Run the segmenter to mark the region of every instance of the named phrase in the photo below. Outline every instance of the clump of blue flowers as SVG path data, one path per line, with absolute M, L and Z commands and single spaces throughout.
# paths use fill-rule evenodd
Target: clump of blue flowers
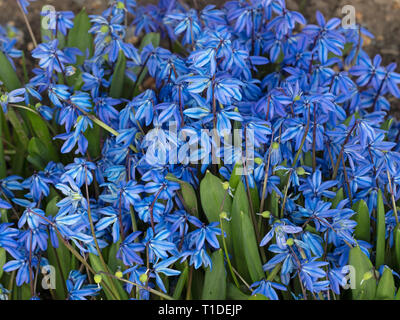
M 71 12 L 47 12 L 49 23 L 31 54 L 36 63 L 35 69 L 16 72 L 24 62 L 22 51 L 17 49 L 17 30 L 0 27 L 0 212 L 0 299 L 7 299 L 258 299 L 305 299 L 326 300 L 349 299 L 399 299 L 400 227 L 398 215 L 400 175 L 400 124 L 388 115 L 391 98 L 400 98 L 400 77 L 395 64 L 383 65 L 380 55 L 370 58 L 363 49 L 364 37 L 374 37 L 359 24 L 344 29 L 339 18 L 327 19 L 317 11 L 315 25 L 308 24 L 302 14 L 288 9 L 284 0 L 229 1 L 219 8 L 210 4 L 199 11 L 174 0 L 160 0 L 158 5 L 138 6 L 134 0 L 113 0 L 101 15 L 88 15 L 84 9 L 76 16 Z M 22 14 L 28 14 L 29 1 L 19 0 Z

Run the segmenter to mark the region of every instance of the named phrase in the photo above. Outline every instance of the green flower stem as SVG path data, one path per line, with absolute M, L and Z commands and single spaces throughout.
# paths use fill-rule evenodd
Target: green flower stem
M 295 156 L 294 160 L 292 164 L 292 165 L 293 170 L 295 166 L 301 153 L 305 142 L 309 131 L 310 119 L 310 110 L 308 110 L 308 118 L 304 134 L 299 148 Z M 290 179 L 292 174 L 292 170 L 291 172 L 290 170 L 287 183 L 285 189 L 284 193 L 284 197 L 281 210 L 281 217 L 283 217 L 284 213 L 285 206 L 287 199 L 287 195 L 290 183 Z
M 395 215 L 396 223 L 398 226 L 399 224 L 399 220 L 398 216 L 396 203 L 392 186 L 391 182 L 391 178 L 390 173 L 388 169 L 388 167 L 386 170 L 388 179 L 389 191 L 390 191 L 392 203 L 394 215 Z
M 119 134 L 118 132 L 109 126 L 92 114 L 90 114 L 78 107 L 79 106 L 74 105 L 75 107 L 91 120 L 96 124 L 110 133 L 117 137 Z M 130 145 L 129 148 L 136 153 L 138 153 L 138 150 L 132 145 Z
M 268 276 L 267 279 L 267 281 L 272 281 L 278 273 L 280 271 L 282 264 L 283 263 L 278 263 L 280 264 L 277 264 Z
M 95 243 L 95 246 L 101 262 L 105 271 L 109 272 L 108 266 L 105 262 L 100 249 L 95 232 L 94 224 L 93 221 L 91 213 L 90 204 L 89 193 L 87 179 L 87 169 L 85 166 L 85 180 L 86 196 L 88 204 L 88 210 L 87 208 L 88 217 L 90 225 L 91 232 Z M 117 300 L 121 300 L 117 290 L 112 280 L 110 281 L 112 289 L 112 290 L 117 298 Z
M 16 1 L 22 14 L 26 25 L 30 35 L 33 43 L 36 48 L 38 45 L 34 34 L 32 30 L 32 28 L 26 15 L 19 1 Z

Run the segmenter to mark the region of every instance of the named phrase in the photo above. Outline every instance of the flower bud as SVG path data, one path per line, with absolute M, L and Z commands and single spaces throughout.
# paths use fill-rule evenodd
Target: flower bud
M 123 276 L 123 274 L 119 269 L 116 273 L 115 271 L 115 276 L 118 278 L 122 278 Z
M 100 284 L 102 280 L 102 276 L 100 274 L 96 274 L 94 277 L 94 281 L 96 284 Z
M 122 10 L 126 8 L 125 7 L 124 3 L 119 1 L 117 4 L 116 8 L 117 6 L 117 10 L 118 9 Z
M 146 283 L 148 280 L 148 275 L 145 273 L 143 274 L 139 277 L 139 279 L 142 283 Z
M 263 163 L 263 159 L 262 159 L 258 157 L 254 159 L 254 161 L 257 165 L 261 165 Z
M 271 215 L 270 211 L 265 211 L 260 214 L 263 218 L 269 218 Z
M 228 219 L 228 216 L 226 212 L 224 211 L 220 213 L 220 218 L 223 219 Z
M 109 26 L 105 25 L 103 25 L 100 29 L 101 32 L 105 34 L 109 32 Z
M 292 238 L 288 238 L 286 242 L 287 245 L 289 246 L 293 246 L 294 243 L 294 239 Z
M 272 145 L 272 149 L 278 149 L 279 147 L 279 143 L 275 142 L 273 142 Z
M 305 174 L 306 172 L 304 168 L 303 167 L 300 167 L 296 168 L 296 170 L 297 174 L 301 176 Z
M 229 182 L 225 181 L 227 182 L 224 182 L 222 183 L 223 187 L 224 190 L 228 190 L 229 188 Z

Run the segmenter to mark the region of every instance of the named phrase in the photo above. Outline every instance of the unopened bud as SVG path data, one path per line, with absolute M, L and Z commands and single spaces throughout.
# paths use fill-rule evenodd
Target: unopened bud
M 306 173 L 304 168 L 303 167 L 300 167 L 296 168 L 296 170 L 297 174 L 301 176 L 305 174 Z
M 286 242 L 287 245 L 289 246 L 293 246 L 294 243 L 294 239 L 292 238 L 288 238 Z
M 123 276 L 123 274 L 119 269 L 116 273 L 115 271 L 115 276 L 118 278 L 122 278 Z
M 226 212 L 224 211 L 220 213 L 220 218 L 223 219 L 228 219 L 228 216 Z
M 139 277 L 139 279 L 142 283 L 146 283 L 148 280 L 148 275 L 145 273 L 143 274 Z
M 257 165 L 261 165 L 263 163 L 263 159 L 262 159 L 258 157 L 254 159 L 254 161 Z
M 116 8 L 122 10 L 125 9 L 125 6 L 123 2 L 118 2 L 116 7 L 118 7 Z
M 265 211 L 260 214 L 263 218 L 269 218 L 271 215 L 270 211 Z
M 272 149 L 278 149 L 279 147 L 279 143 L 275 142 L 273 142 L 272 147 Z
M 106 33 L 108 33 L 109 29 L 110 28 L 106 25 L 103 25 L 100 29 L 101 32 L 105 34 Z
M 96 284 L 100 284 L 102 280 L 102 276 L 100 274 L 96 274 L 94 277 L 94 281 Z
M 223 182 L 222 185 L 224 190 L 228 190 L 229 188 L 229 182 L 225 181 L 227 182 Z

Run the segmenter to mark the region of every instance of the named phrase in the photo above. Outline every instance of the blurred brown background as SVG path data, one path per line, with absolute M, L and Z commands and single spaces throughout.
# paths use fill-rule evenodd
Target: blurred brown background
M 341 12 L 344 5 L 351 5 L 355 7 L 357 23 L 360 23 L 375 35 L 375 39 L 370 40 L 366 38 L 365 47 L 366 51 L 372 55 L 379 53 L 383 56 L 383 60 L 385 64 L 395 61 L 400 65 L 400 0 L 286 0 L 287 6 L 290 9 L 302 12 L 308 22 L 315 22 L 315 14 L 316 10 L 320 10 L 327 19 L 334 17 L 340 17 L 344 16 Z M 32 2 L 30 6 L 29 19 L 31 22 L 35 33 L 39 34 L 39 16 L 41 9 L 44 5 L 52 5 L 58 10 L 71 10 L 77 13 L 83 5 L 91 13 L 100 13 L 106 6 L 109 0 L 36 0 L 36 2 Z M 9 22 L 17 26 L 22 30 L 26 43 L 30 43 L 30 38 L 15 0 L 0 0 L 0 24 L 4 25 Z M 188 5 L 193 5 L 193 1 L 196 1 L 199 6 L 203 6 L 207 4 L 213 4 L 220 5 L 225 2 L 221 0 L 184 0 Z M 158 0 L 136 0 L 141 4 L 157 3 Z M 400 102 L 392 102 L 392 105 L 395 109 L 400 111 Z

